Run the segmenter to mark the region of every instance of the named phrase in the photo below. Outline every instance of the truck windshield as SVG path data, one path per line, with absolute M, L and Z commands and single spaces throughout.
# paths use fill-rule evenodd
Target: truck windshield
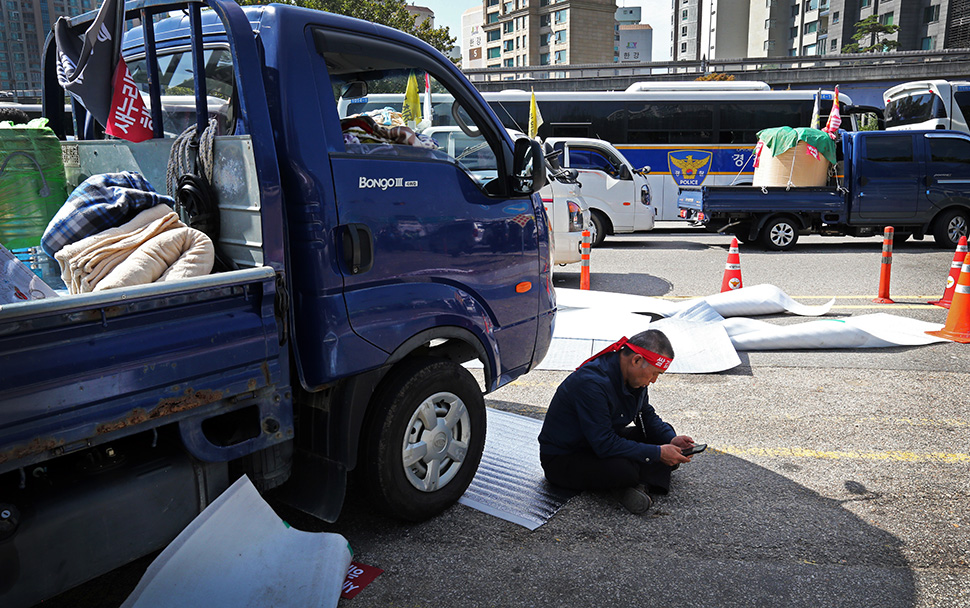
M 165 137 L 176 137 L 196 121 L 195 84 L 191 53 L 188 49 L 158 56 L 160 79 L 163 125 Z M 217 118 L 218 134 L 227 134 L 232 132 L 232 98 L 234 87 L 234 75 L 230 51 L 226 48 L 210 48 L 205 51 L 206 88 L 209 116 Z M 125 58 L 133 79 L 142 92 L 146 105 L 151 103 L 148 87 L 148 75 L 144 55 L 133 59 Z

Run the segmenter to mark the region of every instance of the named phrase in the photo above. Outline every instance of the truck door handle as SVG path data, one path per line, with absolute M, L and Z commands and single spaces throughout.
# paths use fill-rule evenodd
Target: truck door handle
M 374 262 L 373 249 L 373 233 L 367 225 L 360 223 L 349 223 L 342 226 L 341 241 L 344 260 L 350 272 L 354 275 L 369 271 L 372 267 Z

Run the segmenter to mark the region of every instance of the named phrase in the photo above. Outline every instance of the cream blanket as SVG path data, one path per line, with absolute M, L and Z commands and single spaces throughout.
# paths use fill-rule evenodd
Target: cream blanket
M 63 280 L 72 294 L 209 274 L 214 264 L 214 246 L 205 234 L 184 225 L 173 210 L 165 205 L 157 205 L 140 213 L 127 223 L 90 236 L 62 248 L 55 256 L 60 266 Z

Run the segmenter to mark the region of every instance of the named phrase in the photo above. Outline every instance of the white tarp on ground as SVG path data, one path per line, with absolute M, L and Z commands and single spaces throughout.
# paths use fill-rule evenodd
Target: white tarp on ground
M 834 303 L 834 299 L 820 306 L 801 305 L 774 285 L 760 285 L 701 298 L 675 301 L 624 294 L 557 288 L 558 311 L 553 341 L 548 354 L 536 369 L 573 370 L 589 357 L 623 336 L 631 336 L 648 328 L 663 330 L 672 342 L 676 356 L 668 373 L 711 373 L 731 369 L 741 363 L 736 351 L 889 347 L 925 345 L 946 340 L 927 335 L 924 331 L 941 329 L 942 325 L 885 314 L 877 314 L 781 325 L 746 318 L 742 316 L 787 313 L 800 316 L 820 316 L 828 313 Z
M 247 477 L 242 477 L 193 520 L 152 563 L 133 592 L 123 604 L 123 608 L 202 606 L 209 608 L 264 608 L 270 606 L 293 606 L 336 607 L 351 559 L 351 550 L 345 538 L 339 534 L 306 532 L 289 528 L 264 501 Z
M 828 313 L 834 303 L 834 298 L 822 305 L 812 306 L 802 304 L 794 300 L 775 285 L 762 284 L 700 298 L 695 298 L 676 301 L 634 295 L 571 289 L 556 289 L 557 303 L 560 309 L 571 308 L 580 308 L 628 312 L 646 314 L 654 313 L 667 317 L 672 316 L 702 301 L 708 304 L 723 317 L 747 316 L 786 313 L 802 316 L 820 316 Z
M 924 332 L 939 330 L 943 325 L 879 313 L 841 319 L 828 319 L 793 325 L 780 326 L 757 320 L 744 318 L 727 319 L 722 323 L 738 351 L 817 349 L 871 348 L 901 346 L 915 346 L 948 341 L 946 339 L 928 335 Z

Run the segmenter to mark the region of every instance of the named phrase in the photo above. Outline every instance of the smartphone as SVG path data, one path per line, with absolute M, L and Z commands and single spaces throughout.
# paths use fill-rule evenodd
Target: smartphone
M 691 448 L 682 449 L 682 454 L 685 456 L 690 456 L 702 452 L 707 448 L 707 444 L 694 444 Z

